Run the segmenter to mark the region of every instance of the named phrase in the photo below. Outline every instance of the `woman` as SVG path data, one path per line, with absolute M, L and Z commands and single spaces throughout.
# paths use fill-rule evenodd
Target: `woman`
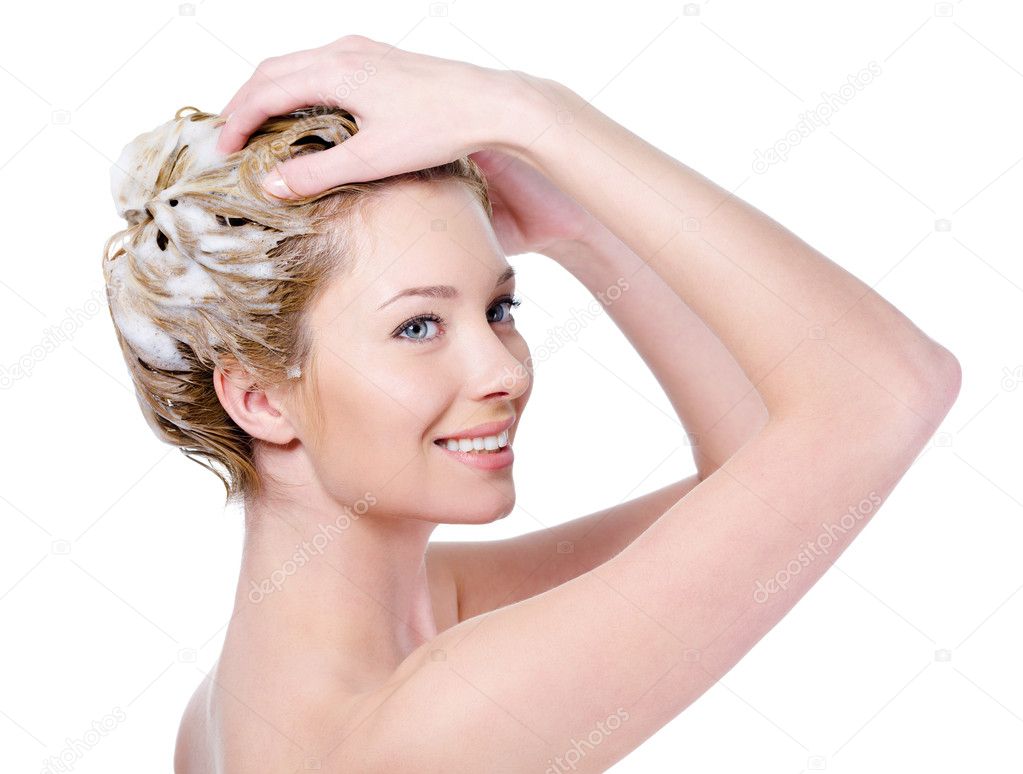
M 707 690 L 783 617 L 827 569 L 824 556 L 777 580 L 826 528 L 831 562 L 843 552 L 895 486 L 956 399 L 960 377 L 957 360 L 869 288 L 763 214 L 626 130 L 555 81 L 409 53 L 357 35 L 265 62 L 220 113 L 229 117 L 213 150 L 210 114 L 193 114 L 189 131 L 176 124 L 122 158 L 113 186 L 123 213 L 132 223 L 128 246 L 107 260 L 112 312 L 149 419 L 167 440 L 226 469 L 228 492 L 245 498 L 246 539 L 235 607 L 218 664 L 195 693 L 181 722 L 175 759 L 176 772 L 320 771 L 602 771 L 634 749 Z M 427 543 L 437 523 L 487 523 L 508 514 L 514 503 L 511 447 L 533 383 L 528 348 L 513 325 L 514 285 L 506 255 L 543 252 L 575 273 L 602 302 L 656 375 L 695 441 L 697 476 L 553 529 L 488 544 Z M 342 85 L 344 111 L 288 111 L 329 103 Z M 280 160 L 280 181 L 257 181 Z

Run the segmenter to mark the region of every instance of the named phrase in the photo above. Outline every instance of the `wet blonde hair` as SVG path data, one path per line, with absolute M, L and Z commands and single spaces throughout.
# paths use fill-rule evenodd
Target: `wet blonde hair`
M 119 215 L 130 224 L 107 239 L 102 263 L 111 317 L 144 417 L 160 439 L 181 449 L 185 456 L 215 473 L 225 486 L 226 502 L 252 499 L 267 487 L 262 475 L 279 484 L 269 471 L 259 472 L 254 459 L 258 443 L 229 417 L 214 390 L 213 369 L 241 368 L 259 389 L 289 381 L 315 413 L 316 403 L 306 392 L 314 367 L 306 313 L 325 286 L 359 261 L 361 244 L 354 216 L 374 195 L 402 181 L 456 179 L 468 185 L 491 218 L 492 210 L 483 173 L 470 158 L 369 182 L 344 184 L 314 196 L 284 201 L 264 193 L 259 178 L 279 161 L 336 146 L 359 131 L 352 116 L 343 110 L 321 106 L 267 119 L 249 138 L 244 148 L 225 157 L 214 153 L 220 117 L 191 107 L 180 109 L 173 119 L 129 142 L 111 170 L 111 191 Z

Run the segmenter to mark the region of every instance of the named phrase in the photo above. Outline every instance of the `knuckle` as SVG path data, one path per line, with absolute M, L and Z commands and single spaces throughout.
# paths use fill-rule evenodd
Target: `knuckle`
M 236 101 L 232 113 L 232 118 L 230 125 L 236 126 L 240 123 L 239 118 L 246 117 L 252 112 L 252 94 L 246 94 Z
M 372 42 L 368 37 L 358 34 L 348 34 L 338 39 L 337 43 L 347 44 L 353 46 L 363 46 L 371 43 Z
M 280 61 L 280 57 L 275 56 L 273 57 L 269 57 L 261 61 L 256 68 L 256 72 L 267 72 L 271 70 L 275 67 L 276 63 Z
M 378 46 L 378 42 L 363 35 L 355 34 L 350 34 L 339 38 L 330 45 L 330 51 L 335 54 L 347 52 L 355 56 L 361 56 Z
M 323 179 L 323 170 L 321 165 L 307 162 L 294 169 L 293 178 L 297 185 L 304 191 L 308 191 L 317 187 Z
M 338 50 L 333 53 L 332 60 L 333 66 L 344 71 L 355 69 L 356 63 L 360 61 L 360 55 L 356 52 L 352 50 Z
M 328 166 L 319 158 L 315 160 L 306 158 L 300 161 L 296 160 L 289 162 L 291 168 L 290 173 L 286 179 L 291 189 L 306 195 L 326 189 L 329 185 L 327 180 L 328 174 Z

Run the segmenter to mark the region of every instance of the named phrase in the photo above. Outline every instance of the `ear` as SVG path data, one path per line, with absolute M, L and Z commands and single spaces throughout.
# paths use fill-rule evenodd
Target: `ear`
M 236 424 L 253 437 L 275 444 L 285 445 L 298 436 L 285 412 L 283 401 L 277 389 L 263 390 L 256 387 L 249 373 L 239 369 L 225 370 L 218 366 L 213 373 L 214 388 L 223 407 Z

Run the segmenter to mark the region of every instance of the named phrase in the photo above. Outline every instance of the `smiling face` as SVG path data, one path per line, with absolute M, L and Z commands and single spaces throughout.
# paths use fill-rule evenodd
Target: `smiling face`
M 506 435 L 511 443 L 533 385 L 528 345 L 516 328 L 511 309 L 516 283 L 484 210 L 467 187 L 456 181 L 400 182 L 378 197 L 354 225 L 365 233 L 361 254 L 350 270 L 331 282 L 313 304 L 307 319 L 313 342 L 315 412 L 298 415 L 298 431 L 321 485 L 338 501 L 353 502 L 372 492 L 377 501 L 373 511 L 443 523 L 484 523 L 507 515 L 514 505 L 513 464 L 484 466 L 468 463 L 435 443 L 436 439 L 462 435 L 461 431 L 515 417 Z

